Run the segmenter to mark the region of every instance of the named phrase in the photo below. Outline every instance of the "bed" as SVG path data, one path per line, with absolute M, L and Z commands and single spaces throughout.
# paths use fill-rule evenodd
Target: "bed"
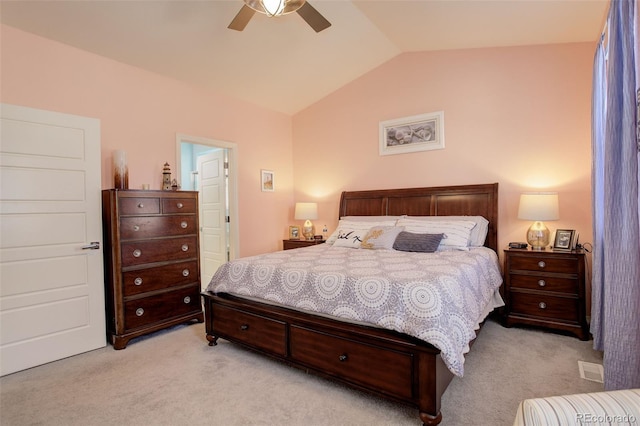
M 384 288 L 385 297 L 380 298 L 380 286 L 361 287 L 372 289 L 370 299 L 366 291 L 347 293 L 349 286 L 337 286 L 335 264 L 354 258 L 365 268 L 349 268 L 350 272 L 361 276 L 348 278 L 354 282 L 378 282 L 389 277 L 376 274 L 376 262 L 389 265 L 438 263 L 434 270 L 452 271 L 451 262 L 460 264 L 460 272 L 451 273 L 470 278 L 479 300 L 475 301 L 465 293 L 464 301 L 455 301 L 451 306 L 469 303 L 481 322 L 491 309 L 499 305 L 495 299 L 502 280 L 497 259 L 498 183 L 490 184 L 342 192 L 338 218 L 365 221 L 369 216 L 372 224 L 386 223 L 385 216 L 400 225 L 398 218 L 418 218 L 422 216 L 481 216 L 487 220 L 484 247 L 474 247 L 463 255 L 464 249 L 425 254 L 421 253 L 405 253 L 409 258 L 394 250 L 368 250 L 339 247 L 330 243 L 232 261 L 220 268 L 203 294 L 207 340 L 212 347 L 222 338 L 314 373 L 389 399 L 416 407 L 424 425 L 438 425 L 441 420 L 441 398 L 454 375 L 462 376 L 464 359 L 461 355 L 469 350 L 478 330 L 468 330 L 470 321 L 457 312 L 449 315 L 456 325 L 450 335 L 440 333 L 438 319 L 428 300 L 418 313 L 425 321 L 403 317 L 414 309 L 410 306 L 389 308 L 384 314 L 375 314 L 383 302 L 400 299 L 414 290 L 402 290 L 400 281 Z M 300 287 L 301 275 L 314 277 L 321 289 L 319 300 L 307 300 L 306 284 Z M 361 301 L 357 309 L 341 304 L 333 305 L 336 294 L 322 293 L 336 287 L 343 298 Z M 392 272 L 396 276 L 426 273 L 427 268 Z M 477 284 L 480 275 L 487 275 L 492 287 L 491 291 Z M 291 297 L 276 293 L 272 288 L 277 285 Z M 420 328 L 435 320 L 435 326 L 428 330 Z M 480 265 L 480 273 L 470 271 L 476 263 Z M 321 269 L 330 271 L 328 276 L 322 275 Z M 461 346 L 455 352 L 448 346 Z

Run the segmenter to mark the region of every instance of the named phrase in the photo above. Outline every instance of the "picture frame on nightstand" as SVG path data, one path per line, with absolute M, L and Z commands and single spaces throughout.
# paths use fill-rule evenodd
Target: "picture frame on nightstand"
M 299 240 L 300 238 L 300 227 L 298 226 L 289 226 L 289 239 L 292 240 Z
M 577 235 L 575 230 L 565 229 L 558 229 L 556 231 L 554 243 L 553 248 L 554 251 L 570 251 L 574 249 Z

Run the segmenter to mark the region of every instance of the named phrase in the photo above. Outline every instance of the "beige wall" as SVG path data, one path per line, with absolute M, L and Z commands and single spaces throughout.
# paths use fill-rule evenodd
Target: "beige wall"
M 590 136 L 590 107 L 592 64 L 595 43 L 557 45 L 410 53 L 402 54 L 294 116 L 293 120 L 295 197 L 297 201 L 316 200 L 320 203 L 318 225 L 328 224 L 330 233 L 335 227 L 340 192 L 344 190 L 409 187 L 498 182 L 500 186 L 499 201 L 499 242 L 502 247 L 510 241 L 523 241 L 530 222 L 516 219 L 520 192 L 528 190 L 551 190 L 559 192 L 561 220 L 548 223 L 549 229 L 578 229 L 584 241 L 591 241 L 590 172 L 591 165 Z M 378 155 L 379 137 L 378 125 L 381 121 L 442 110 L 445 115 L 445 150 L 386 156 Z
M 291 117 L 209 92 L 195 87 L 8 27 L 1 26 L 2 53 L 0 101 L 7 103 L 60 112 L 98 118 L 101 122 L 102 168 L 102 188 L 113 187 L 112 166 L 112 152 L 118 148 L 127 151 L 130 189 L 140 188 L 143 183 L 150 183 L 152 189 L 161 189 L 163 163 L 168 162 L 175 174 L 176 133 L 234 142 L 238 147 L 238 169 L 240 229 L 240 255 L 250 255 L 279 249 L 289 223 L 287 207 L 293 203 Z M 275 171 L 276 192 L 260 192 L 260 168 Z

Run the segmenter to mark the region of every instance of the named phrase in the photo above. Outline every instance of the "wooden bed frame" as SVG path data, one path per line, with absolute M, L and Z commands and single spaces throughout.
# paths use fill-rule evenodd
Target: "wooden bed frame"
M 441 420 L 441 398 L 453 376 L 442 361 L 439 350 L 426 342 L 398 332 L 341 321 L 222 293 L 216 294 L 204 291 L 202 295 L 204 301 L 206 336 L 210 346 L 216 345 L 217 338 L 223 338 L 298 367 L 389 399 L 418 407 L 421 421 L 426 425 L 438 425 Z M 339 216 L 411 215 L 415 216 L 480 215 L 489 220 L 489 229 L 485 245 L 497 251 L 498 183 L 492 184 L 343 192 L 340 201 Z

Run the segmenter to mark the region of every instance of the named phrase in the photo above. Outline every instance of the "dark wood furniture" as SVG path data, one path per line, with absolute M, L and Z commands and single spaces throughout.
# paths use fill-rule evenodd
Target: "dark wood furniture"
M 589 340 L 589 335 L 585 309 L 585 261 L 583 252 L 534 251 L 525 249 L 504 249 L 505 259 L 505 321 L 507 326 L 521 324 L 545 327 L 552 330 L 562 330 L 574 334 L 582 340 Z
M 104 239 L 107 335 L 115 349 L 124 349 L 130 339 L 180 323 L 193 320 L 202 322 L 204 318 L 200 301 L 200 281 L 198 215 L 198 193 L 191 191 L 140 191 L 111 189 L 102 191 Z
M 398 332 L 344 322 L 339 320 L 249 300 L 223 293 L 203 292 L 206 332 L 210 345 L 215 345 L 218 338 L 224 338 L 295 366 L 392 400 L 408 404 L 417 408 L 424 425 L 435 425 L 441 422 L 441 398 L 453 376 L 442 361 L 439 350 L 425 342 Z M 483 185 L 342 192 L 339 215 L 482 215 L 490 221 L 486 246 L 497 250 L 498 183 Z
M 311 246 L 324 243 L 326 240 L 296 240 L 284 239 L 283 242 L 283 250 L 286 250 Z

